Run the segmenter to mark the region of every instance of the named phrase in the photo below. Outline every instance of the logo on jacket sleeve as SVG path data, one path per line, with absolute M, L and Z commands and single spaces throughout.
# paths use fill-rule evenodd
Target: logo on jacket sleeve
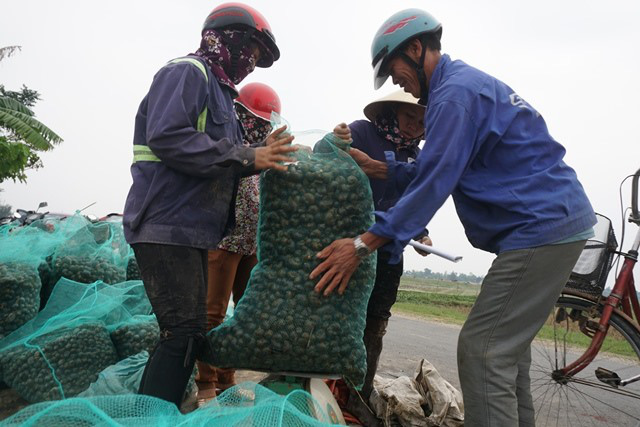
M 509 94 L 510 102 L 513 106 L 519 107 L 517 108 L 527 109 L 535 113 L 538 118 L 540 115 L 535 109 L 522 98 L 518 95 L 514 93 Z
M 417 17 L 418 16 L 414 15 L 403 19 L 397 22 L 393 23 L 391 23 L 387 29 L 383 32 L 383 35 L 386 35 L 391 34 L 400 29 L 404 28 L 406 25 Z

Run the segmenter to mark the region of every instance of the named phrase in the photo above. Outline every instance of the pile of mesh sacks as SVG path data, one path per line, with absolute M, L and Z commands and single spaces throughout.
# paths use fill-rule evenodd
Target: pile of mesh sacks
M 128 280 L 139 279 L 139 272 L 130 246 L 126 243 L 120 222 L 91 222 L 81 215 L 75 215 L 67 218 L 40 220 L 26 226 L 11 224 L 0 227 L 0 340 L 31 319 L 44 307 L 56 284 L 62 278 L 88 284 L 99 280 L 110 285 Z
M 26 400 L 32 403 L 48 400 L 62 399 L 74 396 L 88 388 L 104 369 L 133 354 L 152 350 L 159 336 L 159 330 L 141 281 L 131 281 L 110 285 L 100 281 L 89 285 L 62 278 L 56 286 L 45 308 L 31 320 L 0 341 L 0 379 Z
M 40 220 L 26 226 L 11 224 L 0 227 L 0 379 L 30 403 L 73 396 L 86 389 L 103 369 L 143 350 L 151 351 L 158 339 L 159 330 L 141 281 L 126 282 L 127 278 L 140 278 L 131 248 L 124 239 L 121 222 L 92 222 L 79 214 L 67 218 Z
M 39 269 L 42 282 L 42 290 L 41 294 L 43 307 L 57 282 L 63 277 L 77 282 L 90 284 L 98 280 L 108 284 L 113 284 L 135 279 L 139 279 L 139 275 L 128 275 L 135 263 L 132 250 L 125 240 L 121 222 L 100 222 L 92 223 L 81 216 L 77 215 L 58 222 L 57 227 L 51 233 L 54 239 L 58 236 L 58 242 L 53 251 L 44 258 L 44 262 L 39 265 Z
M 258 230 L 258 263 L 252 273 L 248 286 L 231 319 L 210 332 L 208 338 L 212 352 L 205 361 L 219 367 L 241 368 L 272 372 L 294 372 L 343 376 L 356 386 L 362 385 L 366 371 L 366 354 L 362 338 L 366 320 L 366 308 L 375 278 L 375 255 L 364 259 L 352 277 L 345 293 L 341 295 L 334 293 L 327 297 L 313 291 L 318 280 L 309 280 L 309 274 L 319 263 L 316 254 L 336 239 L 356 236 L 366 231 L 373 224 L 373 203 L 368 179 L 347 152 L 348 145 L 329 134 L 316 144 L 313 153 L 300 149 L 285 172 L 270 170 L 262 173 L 260 187 L 260 210 Z

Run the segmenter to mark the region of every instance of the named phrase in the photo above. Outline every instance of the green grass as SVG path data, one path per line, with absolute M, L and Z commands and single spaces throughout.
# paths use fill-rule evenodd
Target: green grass
M 421 291 L 413 291 L 399 290 L 396 303 L 393 307 L 395 311 L 403 312 L 405 313 L 452 323 L 461 324 L 465 321 L 473 303 L 475 300 L 475 296 L 467 295 L 458 295 L 446 293 L 436 293 Z
M 481 286 L 471 284 L 428 279 L 410 278 L 403 277 L 401 283 L 396 303 L 393 307 L 393 312 L 406 314 L 459 325 L 463 324 L 469 313 Z M 633 350 L 615 330 L 611 329 L 601 349 L 609 353 L 624 356 L 635 357 Z M 567 337 L 567 345 L 578 348 L 586 348 L 590 343 L 590 339 L 578 330 L 569 330 Z M 551 316 L 538 334 L 537 338 L 553 342 L 554 333 L 553 320 Z
M 552 344 L 554 340 L 554 333 L 556 337 L 559 337 L 566 332 L 566 342 L 568 347 L 579 348 L 585 349 L 590 345 L 591 339 L 581 332 L 576 325 L 573 325 L 567 333 L 564 325 L 560 326 L 556 326 L 556 332 L 554 332 L 553 320 L 551 315 L 538 334 L 536 338 L 550 341 Z M 633 358 L 637 359 L 637 355 L 633 349 L 627 342 L 622 335 L 617 332 L 613 327 L 610 327 L 606 337 L 599 352 L 603 352 L 616 355 Z
M 432 279 L 410 278 L 402 277 L 401 280 L 400 289 L 405 290 L 410 290 L 442 294 L 461 295 L 470 295 L 477 296 L 480 289 L 480 285 L 461 282 L 454 282 Z

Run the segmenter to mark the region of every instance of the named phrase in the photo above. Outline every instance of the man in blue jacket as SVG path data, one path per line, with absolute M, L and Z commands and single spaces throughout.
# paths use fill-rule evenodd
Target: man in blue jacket
M 423 228 L 451 194 L 469 240 L 474 246 L 497 255 L 482 285 L 482 289 L 460 334 L 458 345 L 458 367 L 465 408 L 465 426 L 492 426 L 534 425 L 535 417 L 530 388 L 531 342 L 549 314 L 596 222 L 594 212 L 575 173 L 563 160 L 565 149 L 551 137 L 542 116 L 506 84 L 462 62 L 440 53 L 441 25 L 432 15 L 419 9 L 408 9 L 395 14 L 384 23 L 375 36 L 372 47 L 375 87 L 379 88 L 390 75 L 393 82 L 420 99 L 425 106 L 425 144 L 415 163 L 407 164 L 389 159 L 385 162 L 375 161 L 354 149 L 353 156 L 368 176 L 389 176 L 403 196 L 388 212 L 376 212 L 376 224 L 359 237 L 337 240 L 318 254 L 323 261 L 311 274 L 312 279 L 322 275 L 315 288 L 319 293 L 343 292 L 360 259 L 384 245 L 398 258 L 407 242 Z
M 214 249 L 234 224 L 234 200 L 240 177 L 268 168 L 285 169 L 279 162 L 288 160 L 285 154 L 296 149 L 290 146 L 292 137 L 281 138 L 278 130 L 267 139 L 267 146 L 245 147 L 233 107 L 233 99 L 237 94 L 235 86 L 257 67 L 270 67 L 280 56 L 269 26 L 262 14 L 247 6 L 234 3 L 219 6 L 213 10 L 204 23 L 200 48 L 194 54 L 171 61 L 158 72 L 136 115 L 134 137 L 134 162 L 131 168 L 133 182 L 126 201 L 123 223 L 126 238 L 134 250 L 146 291 L 159 324 L 161 337 L 145 368 L 139 392 L 173 402 L 179 407 L 196 358 L 206 357 L 207 346 L 204 337 L 206 330 L 207 250 Z

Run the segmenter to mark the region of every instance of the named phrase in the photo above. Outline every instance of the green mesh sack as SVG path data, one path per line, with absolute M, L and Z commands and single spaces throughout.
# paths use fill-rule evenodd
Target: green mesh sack
M 37 269 L 32 265 L 20 262 L 4 262 L 0 261 L 0 339 L 5 337 L 31 319 L 37 314 L 40 306 L 40 292 L 41 284 Z
M 55 285 L 62 276 L 83 283 L 90 283 L 100 280 L 109 283 L 117 283 L 126 280 L 126 269 L 133 252 L 124 239 L 121 223 L 92 222 L 78 213 L 70 217 L 59 219 L 43 219 L 26 226 L 7 225 L 0 229 L 0 255 L 10 251 L 16 260 L 21 262 L 36 263 L 41 284 L 40 299 L 40 308 L 44 307 Z
M 132 250 L 127 264 L 126 275 L 126 280 L 142 280 L 141 274 L 135 256 Z
M 141 282 L 126 282 L 114 285 L 98 282 L 88 285 L 62 279 L 55 287 L 50 299 L 44 309 L 33 319 L 0 341 L 0 367 L 3 381 L 29 402 L 58 399 L 73 396 L 87 388 L 105 368 L 117 362 L 118 358 L 110 333 L 127 324 L 134 323 L 136 318 L 150 313 L 150 305 Z
M 216 399 L 188 414 L 181 414 L 174 404 L 154 397 L 138 395 L 97 396 L 85 398 L 76 397 L 60 401 L 38 403 L 25 408 L 4 421 L 0 422 L 0 426 L 36 426 L 59 427 L 111 426 L 150 427 L 162 426 L 217 427 L 241 426 L 298 427 L 318 427 L 331 425 L 331 419 L 326 412 L 310 394 L 300 390 L 281 396 L 257 384 L 246 382 L 238 385 L 224 392 Z
M 55 241 L 47 231 L 34 225 L 25 227 L 19 227 L 7 225 L 0 230 L 0 340 L 34 317 L 40 308 L 40 302 L 41 282 L 38 267 L 55 245 Z
M 27 345 L 12 348 L 0 355 L 0 361 L 3 371 L 4 381 L 21 396 L 31 402 L 60 399 L 66 396 L 73 396 L 86 389 L 103 369 L 117 362 L 117 357 L 106 328 L 101 323 L 84 323 L 73 329 L 64 329 L 32 339 Z
M 99 280 L 109 284 L 121 283 L 127 279 L 127 269 L 131 255 L 131 250 L 125 239 L 121 223 L 113 222 L 100 222 L 94 223 L 84 220 L 84 226 L 80 228 L 57 248 L 51 260 L 52 280 L 55 284 L 62 277 L 81 283 L 92 283 Z M 78 217 L 76 220 L 81 221 Z
M 297 161 L 289 165 L 286 172 L 272 170 L 262 173 L 260 191 L 260 212 L 258 230 L 258 264 L 253 270 L 248 286 L 231 319 L 208 333 L 212 353 L 206 361 L 216 366 L 275 372 L 296 372 L 344 376 L 357 386 L 362 384 L 366 370 L 366 354 L 362 339 L 366 321 L 366 308 L 375 278 L 375 255 L 363 260 L 343 295 L 333 294 L 326 298 L 312 290 L 317 282 L 307 277 L 319 263 L 316 253 L 337 239 L 355 236 L 366 231 L 373 223 L 373 203 L 368 179 L 348 154 L 334 146 L 331 133 L 316 145 L 321 149 L 314 153 L 301 150 L 296 153 Z
M 145 315 L 141 316 L 136 316 L 129 321 L 113 329 L 110 335 L 120 360 L 144 351 L 151 353 L 158 341 L 160 334 L 159 327 L 155 315 Z

